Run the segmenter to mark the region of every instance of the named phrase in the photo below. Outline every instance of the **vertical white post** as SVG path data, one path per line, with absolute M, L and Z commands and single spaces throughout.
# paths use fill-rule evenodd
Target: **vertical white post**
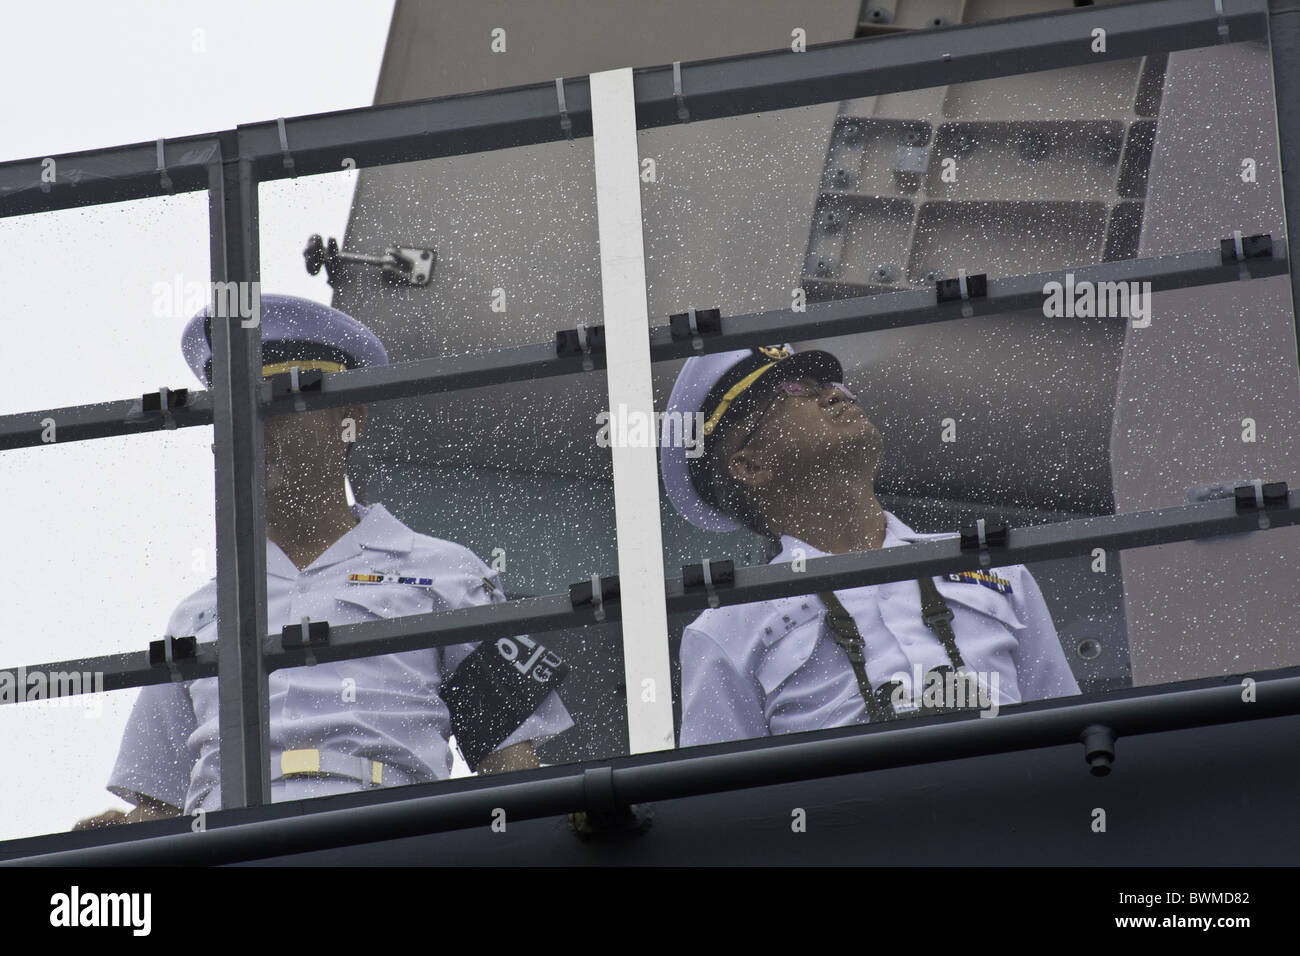
M 591 74 L 590 83 L 609 402 L 610 414 L 642 416 L 652 424 L 654 410 L 648 333 L 649 329 L 632 69 L 628 68 Z M 612 446 L 612 456 L 630 753 L 672 749 L 674 742 L 656 448 Z M 647 431 L 657 437 L 657 429 L 648 423 Z

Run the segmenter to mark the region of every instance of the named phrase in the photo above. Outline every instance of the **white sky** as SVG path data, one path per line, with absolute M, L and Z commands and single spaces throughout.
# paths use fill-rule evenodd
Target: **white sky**
M 0 125 L 0 162 L 217 131 L 243 123 L 371 105 L 393 6 L 392 0 L 105 2 L 72 0 L 51 13 L 35 4 L 5 7 L 6 51 L 0 62 L 0 88 L 6 91 L 5 122 Z M 211 427 L 0 452 L 0 493 L 7 505 L 6 548 L 0 551 L 0 667 L 143 649 L 161 633 L 175 605 L 214 574 Z M 0 415 L 129 397 L 160 387 L 197 387 L 178 349 L 188 310 L 158 310 L 155 284 L 209 283 L 206 193 L 0 220 Z M 31 703 L 0 708 L 0 840 L 68 829 L 78 818 L 126 805 L 104 789 L 136 689 L 66 705 Z M 261 190 L 262 289 L 330 301 L 325 278 L 307 276 L 300 253 L 310 233 L 343 236 L 357 174 L 342 173 L 268 185 Z

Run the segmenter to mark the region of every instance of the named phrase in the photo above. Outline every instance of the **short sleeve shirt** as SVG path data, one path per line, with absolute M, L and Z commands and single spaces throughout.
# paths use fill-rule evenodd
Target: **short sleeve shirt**
M 273 767 L 284 750 L 315 748 L 378 761 L 419 781 L 445 779 L 452 771 L 450 714 L 439 694 L 440 684 L 478 644 L 459 645 L 277 670 L 269 674 L 269 745 Z M 353 507 L 360 521 L 303 571 L 274 542 L 267 541 L 267 609 L 270 634 L 306 618 L 338 625 L 504 601 L 499 576 L 462 545 L 412 532 L 379 504 Z M 107 789 L 133 803 L 141 793 L 190 812 L 219 808 L 220 770 L 217 679 L 206 679 L 144 687 L 130 716 Z M 201 643 L 216 641 L 216 580 L 181 602 L 168 623 L 168 635 L 195 635 Z M 574 725 L 559 695 L 553 691 L 497 749 L 528 740 L 543 741 Z M 300 780 L 281 780 L 272 785 L 274 801 L 360 788 L 360 783 L 345 780 L 311 786 Z M 386 582 L 370 583 L 375 575 L 386 576 Z
M 680 745 L 687 746 L 868 722 L 867 707 L 849 659 L 826 621 L 827 608 L 815 594 L 708 610 L 684 630 L 681 648 L 683 713 Z M 932 580 L 954 614 L 951 626 L 965 665 L 979 674 L 999 705 L 1079 693 L 1040 590 L 1023 564 L 992 569 L 980 575 L 937 575 Z M 951 663 L 939 637 L 922 621 L 920 588 L 914 579 L 835 592 L 864 639 L 865 668 L 872 688 L 903 676 L 920 692 L 929 669 Z M 918 534 L 887 511 L 884 548 L 954 536 L 950 534 Z M 773 564 L 824 556 L 824 552 L 787 535 Z

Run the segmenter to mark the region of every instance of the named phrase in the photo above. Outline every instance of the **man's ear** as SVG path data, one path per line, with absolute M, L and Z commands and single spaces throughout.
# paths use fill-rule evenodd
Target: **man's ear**
M 762 488 L 770 482 L 773 476 L 772 469 L 746 450 L 742 450 L 733 453 L 727 460 L 729 474 L 747 488 L 752 490 Z

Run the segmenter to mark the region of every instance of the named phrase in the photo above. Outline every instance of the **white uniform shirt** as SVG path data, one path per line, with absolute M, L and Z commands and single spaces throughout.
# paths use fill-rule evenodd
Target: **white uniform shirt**
M 825 621 L 826 608 L 815 594 L 707 610 L 683 632 L 681 651 L 683 712 L 680 740 L 682 747 L 867 722 L 867 710 L 850 661 Z M 990 569 L 1011 585 L 1007 594 L 975 582 L 934 575 L 937 588 L 953 612 L 952 629 L 966 666 L 983 675 L 997 674 L 998 703 L 1003 704 L 1079 693 L 1040 590 L 1023 564 Z M 835 592 L 865 640 L 865 666 L 871 686 L 877 689 L 900 674 L 914 675 L 951 662 L 934 632 L 922 622 L 919 583 L 911 579 Z M 953 533 L 917 534 L 887 511 L 884 547 L 957 536 Z M 771 563 L 824 556 L 824 552 L 794 538 L 782 536 L 783 551 Z
M 277 670 L 269 674 L 269 745 L 274 769 L 283 750 L 315 748 L 378 761 L 422 781 L 448 778 L 454 762 L 449 746 L 450 716 L 438 688 L 478 644 L 459 645 Z M 352 508 L 361 522 L 342 536 L 302 572 L 277 545 L 267 540 L 267 603 L 270 634 L 306 617 L 339 625 L 504 601 L 498 576 L 464 546 L 412 532 L 379 504 Z M 220 773 L 217 678 L 143 687 L 128 722 L 107 789 L 132 803 L 144 794 L 190 812 L 220 808 Z M 216 579 L 183 601 L 170 618 L 168 635 L 196 635 L 200 643 L 216 640 Z M 574 725 L 558 694 L 553 691 L 497 749 L 528 740 L 543 741 Z M 293 777 L 272 782 L 273 802 L 361 789 L 362 783 L 341 777 Z M 433 586 L 353 583 L 347 576 L 393 570 L 404 576 L 433 578 Z

